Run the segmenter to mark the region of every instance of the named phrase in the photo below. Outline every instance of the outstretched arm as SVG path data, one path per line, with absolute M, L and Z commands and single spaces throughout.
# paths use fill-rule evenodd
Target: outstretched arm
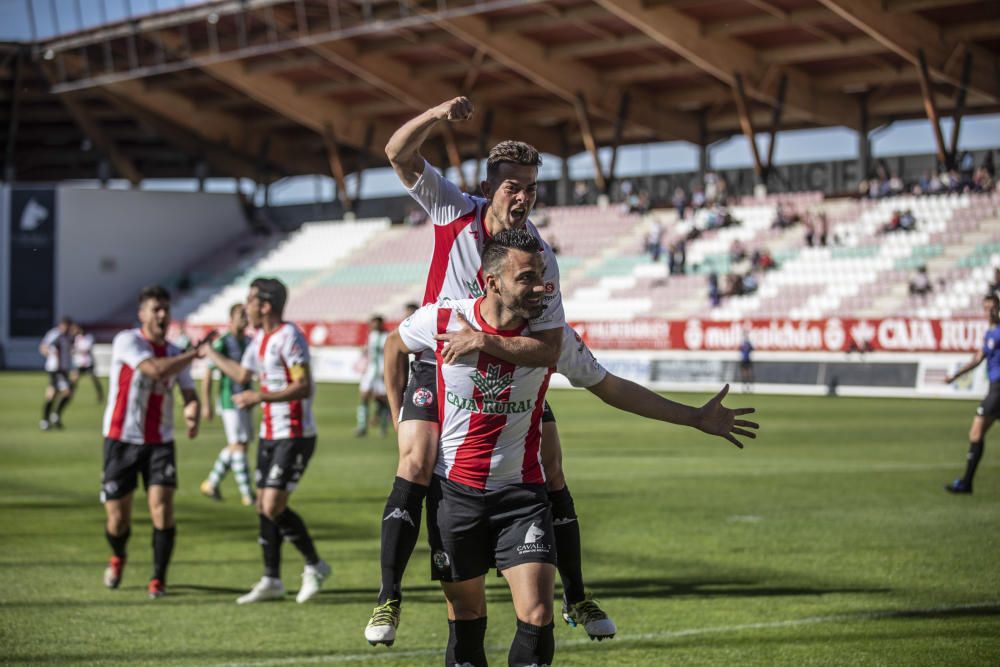
M 963 375 L 974 369 L 984 360 L 985 356 L 984 352 L 982 350 L 978 350 L 970 361 L 953 374 L 945 378 L 945 384 L 950 384 Z
M 730 389 L 728 384 L 712 399 L 699 408 L 672 401 L 642 386 L 608 372 L 605 378 L 587 389 L 613 407 L 652 419 L 695 428 L 709 434 L 724 438 L 740 449 L 744 446 L 733 434 L 752 439 L 756 438 L 757 423 L 735 418 L 738 416 L 753 413 L 755 408 L 730 409 L 723 406 L 722 401 Z
M 251 380 L 253 375 L 251 371 L 238 362 L 225 356 L 217 350 L 209 346 L 206 351 L 206 355 L 220 371 L 226 375 L 235 382 L 239 384 L 248 384 Z
M 193 359 L 206 356 L 211 350 L 211 343 L 217 333 L 213 331 L 208 334 L 191 349 L 178 355 L 169 357 L 150 357 L 139 363 L 137 367 L 140 372 L 153 380 L 157 380 L 176 375 L 189 366 Z
M 424 158 L 420 153 L 420 148 L 436 124 L 442 121 L 461 121 L 470 118 L 474 108 L 472 103 L 467 97 L 457 97 L 431 108 L 407 122 L 391 136 L 385 148 L 386 155 L 400 180 L 409 189 L 415 186 L 424 168 Z
M 488 334 L 472 328 L 463 316 L 456 312 L 455 316 L 462 326 L 458 331 L 435 335 L 436 340 L 447 341 L 441 356 L 445 363 L 453 363 L 460 357 L 471 352 L 479 351 L 517 365 L 531 367 L 555 367 L 559 362 L 563 339 L 563 328 L 550 329 L 527 336 L 512 336 L 508 337 Z

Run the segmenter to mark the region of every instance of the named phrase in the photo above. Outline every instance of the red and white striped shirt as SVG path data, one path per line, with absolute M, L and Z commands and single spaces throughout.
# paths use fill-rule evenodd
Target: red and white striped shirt
M 309 364 L 310 354 L 306 339 L 296 325 L 286 322 L 269 335 L 259 329 L 244 353 L 241 364 L 259 377 L 262 392 L 277 392 L 286 389 L 292 381 L 291 370 L 293 366 Z M 309 437 L 317 434 L 312 410 L 313 394 L 304 399 L 281 402 L 261 402 L 262 416 L 260 430 L 260 438 L 268 440 Z
M 412 352 L 435 351 L 437 359 L 437 387 L 440 435 L 435 474 L 477 488 L 490 490 L 521 483 L 544 484 L 539 448 L 544 398 L 553 369 L 518 366 L 481 352 L 474 352 L 462 357 L 454 364 L 442 364 L 440 355 L 443 344 L 433 338 L 436 334 L 459 330 L 461 326 L 454 313 L 461 313 L 473 327 L 486 333 L 504 336 L 525 335 L 526 328 L 506 331 L 493 329 L 480 315 L 481 298 L 426 305 L 402 323 L 398 331 L 404 343 Z
M 408 193 L 429 213 L 434 224 L 435 244 L 423 300 L 424 304 L 483 296 L 485 283 L 482 271 L 482 249 L 489 235 L 484 222 L 487 199 L 462 193 L 457 186 L 447 180 L 431 165 L 425 161 L 423 173 Z M 526 227 L 541 243 L 543 249 L 545 293 L 544 299 L 545 309 L 539 317 L 529 322 L 528 333 L 562 327 L 565 321 L 560 289 L 559 270 L 555 255 L 530 221 L 526 221 Z
M 119 332 L 113 339 L 108 401 L 104 417 L 103 434 L 107 438 L 135 444 L 159 444 L 172 441 L 174 437 L 173 388 L 176 383 L 183 389 L 195 390 L 189 367 L 174 376 L 155 380 L 142 373 L 137 366 L 148 358 L 171 357 L 182 353 L 181 349 L 170 343 L 157 345 L 145 338 L 139 328 Z

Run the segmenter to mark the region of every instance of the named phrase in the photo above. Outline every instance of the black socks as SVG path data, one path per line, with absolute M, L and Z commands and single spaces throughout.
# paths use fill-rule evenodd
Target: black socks
M 552 622 L 544 626 L 532 625 L 518 620 L 516 633 L 508 655 L 508 667 L 524 667 L 536 665 L 540 667 L 551 665 L 554 654 L 554 626 Z
M 165 584 L 166 582 L 166 573 L 175 543 L 176 527 L 172 527 L 165 529 L 158 529 L 154 527 L 153 532 L 152 539 L 154 567 L 152 579 L 158 579 Z
M 567 486 L 560 490 L 548 492 L 552 512 L 556 549 L 558 556 L 557 566 L 567 601 L 572 604 L 582 601 L 585 597 L 585 593 L 582 569 L 581 541 L 579 525 L 572 497 Z
M 484 646 L 484 641 L 487 625 L 487 618 L 483 617 L 475 620 L 464 620 L 449 621 L 449 639 L 445 656 L 445 667 L 454 667 L 458 665 L 470 664 L 476 667 L 487 667 L 487 661 Z
M 389 599 L 401 600 L 400 583 L 418 538 L 423 502 L 428 490 L 427 486 L 410 482 L 397 476 L 386 503 L 381 524 L 381 584 L 378 603 L 383 604 Z

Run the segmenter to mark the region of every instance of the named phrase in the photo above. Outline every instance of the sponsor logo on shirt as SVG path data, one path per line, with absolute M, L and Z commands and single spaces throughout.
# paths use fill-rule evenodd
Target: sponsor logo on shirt
M 476 387 L 482 395 L 482 399 L 478 401 L 474 399 L 460 396 L 452 391 L 446 393 L 447 402 L 462 410 L 478 413 L 489 414 L 517 414 L 533 410 L 535 402 L 533 398 L 517 401 L 504 401 L 498 400 L 501 395 L 508 390 L 513 381 L 513 373 L 500 375 L 501 366 L 497 364 L 489 364 L 485 373 L 477 369 L 470 376 Z
M 477 298 L 485 296 L 485 292 L 478 282 L 474 280 L 469 280 L 467 281 L 463 281 L 467 288 L 469 292 L 469 298 Z

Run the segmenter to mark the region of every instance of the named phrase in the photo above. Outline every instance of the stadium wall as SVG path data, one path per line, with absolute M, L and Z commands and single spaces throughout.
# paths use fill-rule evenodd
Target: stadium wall
M 143 285 L 167 281 L 197 257 L 246 231 L 244 214 L 237 197 L 227 194 L 91 189 L 57 187 L 55 191 L 54 234 L 54 299 L 51 305 L 51 322 L 65 314 L 88 322 L 115 317 Z M 7 366 L 17 368 L 41 367 L 42 359 L 37 353 L 38 340 L 51 323 L 40 322 L 44 329 L 31 335 L 15 335 L 8 326 L 1 326 Z M 5 253 L 3 271 L 6 280 L 10 280 L 10 264 Z M 12 283 L 11 290 L 4 290 L 5 297 L 24 286 Z M 12 221 L 4 220 L 4 229 L 9 236 Z M 7 304 L 3 304 L 4 322 L 9 323 Z M 4 205 L 5 216 L 10 217 L 10 205 Z

